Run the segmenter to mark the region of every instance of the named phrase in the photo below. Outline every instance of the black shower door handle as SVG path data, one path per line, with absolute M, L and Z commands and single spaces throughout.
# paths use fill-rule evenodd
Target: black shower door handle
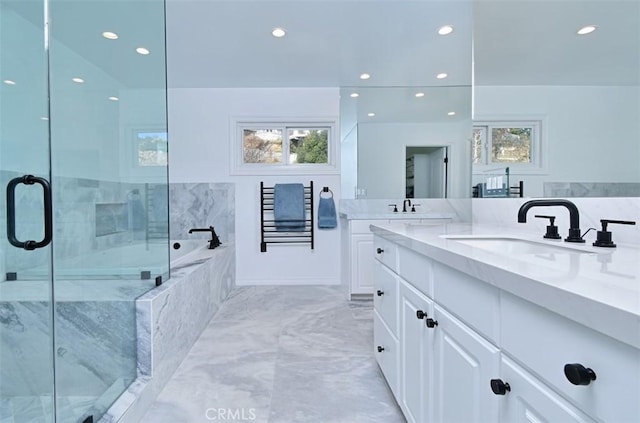
M 29 175 L 25 175 L 13 179 L 8 183 L 6 192 L 7 200 L 7 236 L 8 240 L 13 246 L 27 250 L 33 250 L 47 246 L 52 241 L 52 198 L 50 184 L 46 179 Z M 15 231 L 15 190 L 18 184 L 32 185 L 35 184 L 41 184 L 43 191 L 44 215 L 44 238 L 40 241 L 29 240 L 25 241 L 20 241 L 16 238 Z

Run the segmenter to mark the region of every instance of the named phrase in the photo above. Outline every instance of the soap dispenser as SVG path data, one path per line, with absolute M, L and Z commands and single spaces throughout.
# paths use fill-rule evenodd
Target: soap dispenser
M 616 244 L 612 242 L 612 233 L 609 231 L 607 231 L 607 225 L 611 223 L 615 224 L 634 225 L 637 223 L 634 221 L 625 221 L 617 220 L 601 219 L 602 229 L 599 231 L 597 231 L 597 236 L 596 241 L 592 244 L 593 246 L 611 248 L 615 248 Z

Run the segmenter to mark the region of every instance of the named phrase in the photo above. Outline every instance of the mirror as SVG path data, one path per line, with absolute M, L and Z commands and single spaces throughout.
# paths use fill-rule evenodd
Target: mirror
M 341 149 L 343 194 L 351 195 L 355 198 L 403 198 L 407 196 L 406 176 L 408 152 L 413 148 L 448 150 L 446 198 L 468 198 L 471 192 L 470 155 L 471 103 L 471 86 L 466 86 L 452 87 L 348 87 L 341 89 L 341 129 L 343 133 Z M 421 179 L 420 185 L 434 187 L 429 196 L 433 198 L 445 198 L 444 179 L 439 194 L 435 193 L 439 181 Z M 352 169 L 344 168 L 348 163 L 357 163 L 357 178 Z M 350 95 L 356 92 L 360 95 L 355 98 Z M 417 194 L 414 198 L 429 198 Z
M 539 160 L 539 168 L 523 166 L 507 160 L 494 162 L 494 166 L 473 166 L 473 185 L 486 181 L 488 173 L 496 173 L 496 168 L 510 167 L 511 185 L 523 180 L 525 197 L 640 196 L 640 1 L 490 1 L 482 0 L 474 4 L 474 121 L 536 121 L 540 123 L 541 148 L 534 160 Z M 587 25 L 595 25 L 595 31 L 579 36 L 576 31 Z M 495 154 L 495 145 L 492 151 L 482 150 L 487 155 Z
M 542 147 L 536 158 L 541 164 L 538 169 L 523 169 L 510 165 L 512 186 L 522 181 L 525 197 L 640 196 L 640 28 L 640 1 L 575 1 L 479 0 L 474 2 L 472 16 L 474 61 L 473 120 L 488 122 L 522 120 L 539 122 Z M 342 193 L 353 198 L 394 198 L 402 196 L 402 158 L 405 146 L 402 136 L 390 136 L 389 141 L 402 144 L 394 154 L 368 164 L 369 139 L 365 135 L 375 131 L 364 107 L 358 109 L 363 115 L 356 117 L 348 95 L 349 87 L 342 89 L 341 123 L 344 127 L 342 142 L 343 178 Z M 504 171 L 506 163 L 474 170 L 471 185 L 486 180 L 486 171 Z M 466 188 L 453 189 L 461 181 L 452 173 L 450 181 L 452 187 L 451 198 L 467 196 Z M 380 192 L 375 181 L 396 180 L 396 189 L 392 192 Z M 407 81 L 398 80 L 398 87 L 378 87 L 389 93 L 413 88 Z M 589 23 L 598 26 L 593 33 L 581 36 L 576 31 Z M 428 121 L 417 120 L 410 122 L 398 120 L 396 127 L 420 126 Z M 466 61 L 463 48 L 456 54 L 460 61 Z M 470 151 L 467 160 L 468 173 L 472 173 Z M 416 98 L 406 96 L 407 104 Z M 406 114 L 404 106 L 395 105 Z

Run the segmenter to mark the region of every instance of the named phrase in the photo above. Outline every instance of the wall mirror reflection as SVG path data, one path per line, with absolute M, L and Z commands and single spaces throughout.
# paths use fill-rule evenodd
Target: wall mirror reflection
M 407 146 L 405 150 L 405 198 L 446 198 L 448 185 L 448 146 L 433 146 L 429 147 L 411 146 Z
M 509 167 L 511 182 L 523 181 L 526 197 L 636 196 L 640 195 L 640 29 L 640 1 L 494 1 L 482 0 L 474 3 L 474 108 L 473 187 L 493 182 L 496 170 Z

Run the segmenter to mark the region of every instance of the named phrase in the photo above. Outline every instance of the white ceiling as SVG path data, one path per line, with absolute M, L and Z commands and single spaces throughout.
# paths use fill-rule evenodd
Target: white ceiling
M 387 106 L 395 114 L 418 87 L 469 86 L 472 82 L 472 59 L 474 55 L 474 83 L 480 85 L 640 85 L 640 0 L 566 0 L 562 1 L 486 0 L 287 0 L 167 0 L 166 33 L 169 88 L 259 87 L 366 87 L 372 95 L 375 87 L 401 87 L 402 91 L 376 90 L 387 95 L 376 108 Z M 51 33 L 54 40 L 63 44 L 125 86 L 151 88 L 165 81 L 148 77 L 164 66 L 162 1 L 153 0 L 90 0 L 76 1 L 56 0 L 51 3 Z M 42 26 L 42 0 L 2 1 L 33 24 Z M 53 59 L 52 77 L 74 72 L 74 63 Z M 590 36 L 577 36 L 574 31 L 586 24 L 598 24 L 598 30 Z M 444 24 L 454 25 L 454 33 L 445 37 L 437 35 L 436 30 Z M 281 40 L 269 34 L 276 26 L 285 28 L 289 33 Z M 117 32 L 121 39 L 114 41 L 105 40 L 99 35 L 105 30 Z M 153 52 L 144 58 L 134 53 L 134 48 L 141 44 Z M 433 96 L 471 103 L 457 94 L 443 95 L 441 91 Z M 372 78 L 364 82 L 357 77 L 363 72 L 371 73 Z M 449 77 L 440 81 L 434 77 L 439 72 L 447 72 Z M 358 101 L 364 105 L 363 95 Z

